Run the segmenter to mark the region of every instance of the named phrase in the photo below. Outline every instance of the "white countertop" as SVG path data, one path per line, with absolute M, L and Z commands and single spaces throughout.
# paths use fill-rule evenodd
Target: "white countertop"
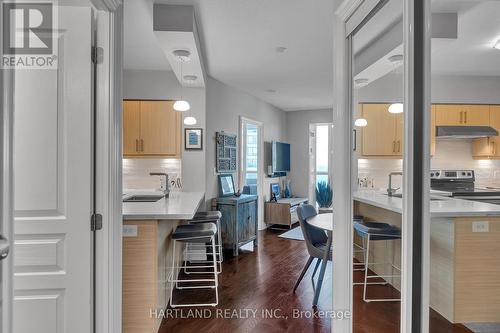
M 123 206 L 122 211 L 124 220 L 187 220 L 192 219 L 194 215 L 200 206 L 204 198 L 204 192 L 170 192 L 169 198 L 163 198 L 155 202 L 123 202 Z M 127 190 L 123 196 L 124 199 L 133 195 L 151 195 L 162 194 L 162 192 L 156 191 L 134 191 L 136 190 L 129 191 Z
M 446 217 L 488 216 L 500 216 L 500 205 L 464 200 L 452 198 L 434 194 L 435 192 L 431 193 L 431 198 L 436 200 L 431 200 L 430 204 L 431 218 Z M 359 190 L 353 193 L 354 200 L 378 207 L 399 213 L 402 213 L 402 198 L 390 197 L 379 190 Z

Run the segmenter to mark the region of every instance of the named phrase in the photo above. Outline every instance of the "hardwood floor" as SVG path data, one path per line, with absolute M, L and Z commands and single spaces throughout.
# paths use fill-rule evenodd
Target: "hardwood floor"
M 223 271 L 219 278 L 219 305 L 215 308 L 190 308 L 199 312 L 191 312 L 186 308 L 172 310 L 168 308 L 158 333 L 190 333 L 194 332 L 205 333 L 229 333 L 242 332 L 263 333 L 284 332 L 297 333 L 306 332 L 322 333 L 331 331 L 331 319 L 314 317 L 312 309 L 313 288 L 311 281 L 312 268 L 308 271 L 296 293 L 292 293 L 293 287 L 308 257 L 304 242 L 289 239 L 279 238 L 280 231 L 266 230 L 259 233 L 260 244 L 253 252 L 241 251 L 239 257 L 234 258 L 227 254 L 223 266 Z M 399 302 L 367 303 L 362 302 L 362 285 L 354 288 L 354 306 L 353 313 L 355 333 L 382 333 L 399 332 Z M 431 332 L 442 333 L 460 333 L 471 332 L 462 326 L 452 325 L 436 313 L 431 311 Z M 329 263 L 318 306 L 319 311 L 332 310 L 332 287 L 331 264 Z M 205 290 L 185 290 L 173 294 L 177 301 L 209 300 L 214 294 Z M 387 287 L 376 287 L 370 291 L 377 296 L 396 292 Z M 294 318 L 294 311 L 306 311 L 302 318 Z M 355 272 L 355 279 L 361 279 L 361 272 Z M 233 318 L 236 313 L 247 318 Z

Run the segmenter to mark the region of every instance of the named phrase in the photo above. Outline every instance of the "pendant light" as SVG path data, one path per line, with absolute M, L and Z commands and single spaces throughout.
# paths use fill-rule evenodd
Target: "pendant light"
M 190 110 L 190 103 L 185 100 L 184 100 L 182 95 L 183 91 L 183 87 L 182 83 L 183 79 L 183 62 L 186 62 L 190 60 L 190 52 L 186 50 L 175 50 L 174 49 L 173 54 L 177 59 L 180 63 L 181 81 L 181 98 L 175 102 L 173 106 L 174 110 L 181 112 L 184 112 Z
M 391 104 L 388 109 L 389 112 L 395 114 L 403 113 L 403 104 L 401 103 L 393 103 L 395 104 Z
M 355 120 L 354 125 L 358 127 L 364 127 L 368 124 L 366 119 L 364 118 L 359 118 Z
M 184 124 L 190 126 L 195 125 L 197 122 L 196 118 L 191 114 L 191 109 L 189 109 L 189 113 L 187 117 L 184 118 Z M 192 82 L 196 81 L 197 77 L 196 75 L 186 75 L 182 77 L 183 81 L 187 82 L 189 84 L 194 83 Z

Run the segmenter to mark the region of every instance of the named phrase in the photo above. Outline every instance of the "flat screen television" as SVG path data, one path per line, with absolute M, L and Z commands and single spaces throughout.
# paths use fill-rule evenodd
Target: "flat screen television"
M 285 143 L 276 141 L 272 141 L 272 164 L 273 172 L 286 172 L 290 171 L 290 144 Z

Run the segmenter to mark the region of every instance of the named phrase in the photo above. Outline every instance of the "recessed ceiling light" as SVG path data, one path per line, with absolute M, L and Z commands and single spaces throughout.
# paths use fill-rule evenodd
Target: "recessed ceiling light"
M 404 58 L 405 57 L 401 54 L 396 54 L 391 56 L 387 59 L 392 63 L 398 63 L 403 62 Z
M 174 56 L 178 61 L 185 62 L 190 61 L 190 58 L 191 52 L 187 50 L 181 49 L 177 49 L 179 50 L 175 50 L 172 52 Z
M 388 111 L 389 112 L 394 114 L 403 113 L 403 104 L 401 103 L 394 103 L 389 106 Z
M 195 75 L 184 75 L 183 78 L 186 81 L 192 82 L 197 80 L 197 76 Z
M 498 40 L 497 41 L 494 46 L 495 49 L 500 50 L 500 39 Z
M 357 87 L 361 87 L 365 86 L 369 83 L 369 79 L 365 78 L 357 78 L 359 79 L 355 79 L 354 82 Z
M 288 48 L 283 46 L 280 46 L 276 47 L 276 52 L 279 53 L 284 53 L 287 49 Z
M 265 91 L 269 93 L 276 93 L 276 90 L 272 89 L 266 89 Z

